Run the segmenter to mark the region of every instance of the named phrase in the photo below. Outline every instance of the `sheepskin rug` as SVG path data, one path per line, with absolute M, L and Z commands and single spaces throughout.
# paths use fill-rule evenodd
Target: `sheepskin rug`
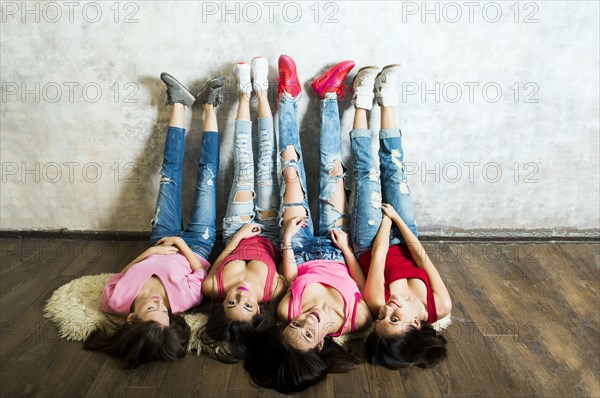
M 124 318 L 114 315 L 103 313 L 100 309 L 100 299 L 103 288 L 111 274 L 107 273 L 98 275 L 84 276 L 74 280 L 58 288 L 49 299 L 44 309 L 44 316 L 54 322 L 59 330 L 59 335 L 69 340 L 84 341 L 96 329 L 103 326 L 109 327 L 113 323 L 124 323 Z M 186 322 L 190 325 L 192 332 L 187 351 L 195 351 L 198 355 L 203 351 L 213 357 L 212 348 L 202 343 L 197 336 L 199 330 L 207 323 L 208 315 L 204 313 L 183 313 Z M 365 338 L 371 329 L 365 331 L 346 335 L 335 338 L 336 343 L 342 344 L 351 339 L 358 339 Z M 449 315 L 433 324 L 437 330 L 443 330 L 451 324 L 451 317 Z

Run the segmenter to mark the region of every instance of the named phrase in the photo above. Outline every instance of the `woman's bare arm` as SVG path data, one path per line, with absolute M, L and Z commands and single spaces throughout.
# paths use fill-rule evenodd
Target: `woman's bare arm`
M 423 269 L 427 274 L 431 288 L 436 296 L 436 307 L 439 319 L 440 318 L 450 313 L 452 305 L 449 293 L 438 271 L 430 259 L 424 248 L 418 239 L 407 225 L 398 214 L 392 206 L 388 204 L 384 204 L 383 209 L 392 219 L 399 229 L 413 258 L 419 267 Z
M 383 218 L 376 236 L 372 250 L 372 254 L 369 271 L 366 280 L 364 295 L 366 302 L 374 317 L 377 315 L 380 307 L 385 304 L 385 278 L 384 274 L 386 257 L 389 247 L 389 236 L 392 223 L 388 216 L 383 216 Z

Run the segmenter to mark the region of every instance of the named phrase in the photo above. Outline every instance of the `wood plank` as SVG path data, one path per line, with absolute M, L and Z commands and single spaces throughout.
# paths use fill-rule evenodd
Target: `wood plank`
M 117 397 L 125 397 L 125 390 L 127 386 L 127 380 L 131 371 L 122 369 L 122 365 L 119 361 L 101 353 L 95 352 L 89 352 L 88 354 L 93 356 L 99 366 L 99 370 L 94 379 L 84 393 L 84 397 L 91 398 L 106 396 Z
M 3 358 L 2 372 L 0 372 L 0 392 L 2 396 L 11 397 L 23 391 L 25 384 L 32 382 L 30 373 L 35 364 L 40 364 L 51 347 L 40 339 L 36 339 L 34 335 L 28 335 L 11 353 L 10 360 Z
M 56 384 L 42 384 L 38 383 L 32 384 L 33 383 L 28 383 L 24 385 L 22 390 L 13 392 L 13 397 L 26 397 L 30 398 L 34 397 L 45 398 L 51 396 L 56 388 Z
M 599 245 L 595 243 L 524 244 L 516 243 L 460 243 L 426 242 L 426 248 L 448 286 L 453 302 L 453 324 L 444 334 L 448 340 L 448 358 L 432 369 L 408 369 L 396 372 L 362 363 L 348 374 L 329 375 L 325 381 L 297 395 L 301 397 L 339 396 L 343 397 L 376 396 L 600 396 L 599 307 L 600 290 Z M 80 343 L 58 338 L 56 328 L 41 315 L 45 302 L 56 288 L 78 276 L 116 271 L 146 248 L 149 243 L 141 241 L 92 241 L 33 239 L 0 239 L 0 260 L 3 255 L 9 265 L 3 262 L 0 269 L 0 310 L 2 321 L 0 356 L 3 365 L 0 374 L 0 397 L 28 396 L 147 397 L 231 396 L 270 397 L 285 395 L 253 385 L 241 364 L 226 365 L 203 355 L 190 354 L 175 363 L 153 363 L 131 371 L 122 369 L 120 362 L 103 354 L 84 351 Z
M 51 280 L 58 276 L 62 270 L 70 264 L 79 253 L 82 250 L 68 240 L 57 240 L 53 241 L 48 241 L 47 249 L 41 248 L 38 254 L 30 257 L 16 267 L 4 273 L 0 279 L 0 289 L 2 293 L 0 297 L 0 303 L 12 294 L 17 290 L 17 297 L 15 303 L 28 305 L 43 291 L 47 290 L 46 282 Z M 2 319 L 10 319 L 10 316 L 3 312 Z M 13 305 L 7 304 L 6 307 L 12 309 Z M 26 293 L 20 295 L 18 292 Z
M 535 280 L 519 280 L 515 279 L 500 281 L 493 274 L 494 264 L 488 263 L 489 267 L 487 272 L 492 274 L 491 279 L 479 274 L 477 278 L 487 290 L 490 298 L 497 308 L 503 308 L 506 316 L 511 322 L 507 325 L 499 325 L 500 329 L 497 334 L 497 345 L 513 353 L 517 352 L 525 356 L 529 355 L 533 361 L 539 365 L 532 369 L 531 375 L 538 378 L 537 383 L 542 389 L 542 395 L 558 394 L 563 395 L 570 395 L 574 393 L 571 387 L 574 383 L 568 375 L 557 382 L 556 375 L 565 373 L 566 365 L 561 359 L 566 356 L 557 352 L 551 352 L 552 348 L 563 350 L 559 341 L 553 340 L 562 333 L 556 329 L 562 326 L 554 324 L 551 333 L 546 327 L 549 323 L 547 318 L 543 316 L 539 310 L 548 306 L 540 303 L 539 298 L 544 296 L 544 303 L 552 302 L 553 309 L 559 305 L 560 297 L 547 289 L 547 279 L 538 272 L 535 276 Z M 529 323 L 524 325 L 520 320 L 521 313 L 527 313 Z M 549 252 L 535 251 L 533 258 L 547 256 Z M 510 264 L 514 261 L 507 256 L 502 262 Z M 519 289 L 511 289 L 510 286 L 519 286 Z M 520 259 L 521 264 L 525 264 L 525 259 Z M 535 266 L 534 262 L 529 262 L 529 266 Z M 546 248 L 552 250 L 551 246 Z
M 127 388 L 132 389 L 138 388 L 141 389 L 155 389 L 159 388 L 164 378 L 166 372 L 169 366 L 169 364 L 162 362 L 152 362 L 141 365 L 130 371 L 127 381 Z
M 59 381 L 55 390 L 52 396 L 59 397 L 85 397 L 88 391 L 94 383 L 99 373 L 106 361 L 105 356 L 98 353 L 82 350 L 76 355 L 68 366 L 62 377 Z M 109 394 L 108 389 L 104 393 Z
M 220 366 L 228 366 L 231 370 L 228 389 L 226 397 L 241 397 L 239 396 L 247 397 L 262 397 L 266 390 L 263 388 L 253 383 L 250 377 L 243 367 L 243 362 L 236 363 L 238 364 L 228 365 L 219 363 Z M 214 359 L 205 357 L 206 361 L 219 362 Z
M 352 395 L 357 396 L 365 396 L 369 394 L 369 379 L 365 364 L 359 364 L 354 366 L 354 368 L 347 373 L 334 374 L 328 375 L 333 379 L 334 391 L 336 396 L 348 396 Z
M 364 365 L 368 380 L 369 396 L 374 397 L 394 397 L 401 398 L 407 396 L 404 386 L 402 378 L 399 371 L 390 370 L 380 366 L 375 366 L 368 364 Z
M 572 266 L 572 268 L 579 280 L 598 280 L 600 277 L 600 244 L 571 244 L 561 243 L 555 245 L 557 249 L 559 249 L 563 259 Z
M 38 243 L 33 247 L 30 240 L 4 238 L 0 240 L 0 277 L 6 272 L 17 268 L 20 264 L 37 255 L 43 247 Z
M 402 369 L 393 372 L 399 373 L 401 379 L 407 396 L 412 397 L 416 396 L 437 397 L 442 397 L 442 393 L 439 387 L 435 376 L 432 369 L 422 369 L 412 367 L 414 368 Z
M 453 321 L 454 325 L 449 328 L 448 333 L 455 333 L 453 340 L 459 348 L 453 352 L 458 352 L 482 394 L 486 395 L 509 396 L 527 396 L 536 395 L 537 391 L 528 383 L 530 373 L 524 363 L 515 361 L 515 365 L 510 365 L 506 354 L 499 350 L 490 339 L 483 336 L 490 325 L 507 325 L 508 323 L 497 309 L 490 301 L 486 291 L 480 287 L 480 279 L 482 272 L 476 272 L 483 267 L 479 260 L 482 255 L 483 251 L 476 247 L 470 248 L 468 244 L 452 244 L 449 249 L 458 253 L 454 256 L 463 260 L 460 266 L 448 270 L 455 284 L 447 283 L 448 288 L 453 302 Z M 455 326 L 460 326 L 455 332 L 451 331 Z
M 178 396 L 200 396 L 212 398 L 227 396 L 231 379 L 232 365 L 223 364 L 204 355 L 198 356 L 194 354 L 188 354 L 183 360 L 169 365 L 169 369 L 165 375 L 164 381 L 157 391 L 157 397 Z M 175 370 L 179 368 L 182 372 L 182 377 Z M 184 371 L 183 367 L 188 367 Z M 191 385 L 183 385 L 187 383 Z

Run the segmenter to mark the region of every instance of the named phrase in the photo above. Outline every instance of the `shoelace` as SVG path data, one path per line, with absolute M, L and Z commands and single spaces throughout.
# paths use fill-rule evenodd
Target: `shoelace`
M 342 84 L 336 91 L 337 96 L 338 94 L 338 100 L 340 101 L 344 101 L 346 97 L 345 89 L 348 93 L 352 93 L 353 91 L 351 87 L 342 83 Z
M 277 107 L 279 107 L 279 103 L 284 92 L 286 92 L 284 88 L 286 87 L 282 87 L 282 82 L 281 84 L 282 79 L 279 77 L 277 77 L 276 80 L 278 83 L 278 92 L 279 90 L 278 98 Z M 299 87 L 301 88 L 300 84 Z

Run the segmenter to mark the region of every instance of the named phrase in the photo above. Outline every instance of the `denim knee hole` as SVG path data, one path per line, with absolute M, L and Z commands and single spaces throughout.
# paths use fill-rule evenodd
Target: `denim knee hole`
M 379 181 L 380 175 L 380 171 L 376 168 L 371 168 L 369 171 L 368 177 L 370 181 L 377 182 Z
M 253 191 L 242 191 L 244 190 L 236 192 L 236 193 L 233 199 L 233 203 L 238 204 L 245 204 L 249 203 L 253 201 L 255 195 Z
M 213 186 L 214 184 L 214 180 L 215 174 L 211 168 L 210 167 L 206 167 L 202 169 L 207 172 L 201 174 L 203 175 L 202 183 L 207 185 L 208 186 Z
M 278 212 L 275 210 L 260 210 L 262 211 L 258 211 L 258 217 L 259 219 L 264 221 L 276 219 L 278 215 Z

